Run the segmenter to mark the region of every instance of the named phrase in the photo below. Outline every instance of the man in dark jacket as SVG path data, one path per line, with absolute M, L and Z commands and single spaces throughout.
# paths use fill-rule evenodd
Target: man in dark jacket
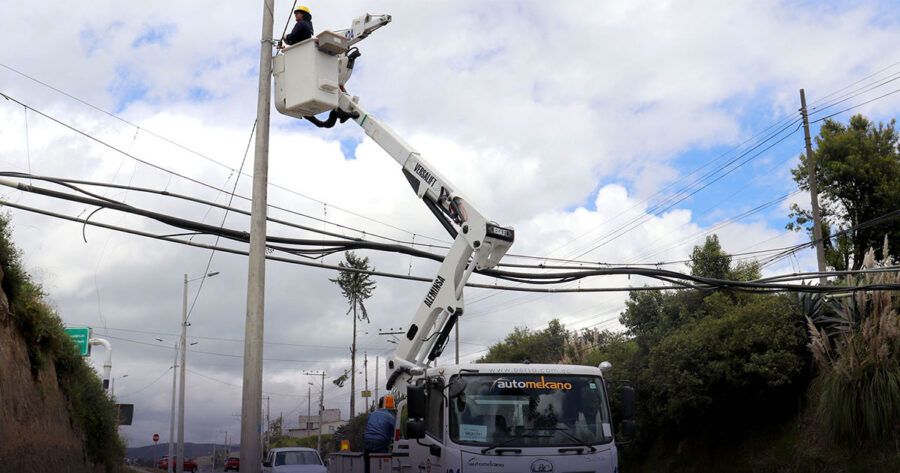
M 393 397 L 388 397 L 387 402 L 384 396 L 380 398 L 378 404 L 378 409 L 369 414 L 364 433 L 365 448 L 364 453 L 365 466 L 364 470 L 366 473 L 370 472 L 369 459 L 369 453 L 389 453 L 390 444 L 393 439 L 394 433 L 395 417 L 393 411 Z
M 311 21 L 312 17 L 309 8 L 305 6 L 299 6 L 295 8 L 294 12 L 296 23 L 291 32 L 284 37 L 283 42 L 287 45 L 292 45 L 308 39 L 312 37 L 314 33 Z

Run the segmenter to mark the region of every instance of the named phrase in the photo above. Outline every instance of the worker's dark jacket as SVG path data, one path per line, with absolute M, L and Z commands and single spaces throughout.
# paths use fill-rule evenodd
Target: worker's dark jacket
M 292 45 L 313 37 L 313 26 L 311 22 L 312 21 L 302 20 L 297 22 L 291 32 L 284 37 L 284 43 L 288 45 Z
M 364 434 L 364 438 L 366 451 L 382 453 L 388 453 L 390 443 L 393 438 L 394 425 L 395 419 L 393 413 L 386 409 L 379 409 L 369 414 Z

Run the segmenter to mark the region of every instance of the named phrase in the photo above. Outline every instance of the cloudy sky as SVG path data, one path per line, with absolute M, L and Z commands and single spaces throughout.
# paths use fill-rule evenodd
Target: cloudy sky
M 804 145 L 796 122 L 800 88 L 806 89 L 814 120 L 897 90 L 900 5 L 896 2 L 632 1 L 615 2 L 354 1 L 310 3 L 316 30 L 349 28 L 352 18 L 367 12 L 392 14 L 393 22 L 358 45 L 363 55 L 347 88 L 414 146 L 488 217 L 518 230 L 513 254 L 630 264 L 681 261 L 712 230 L 733 253 L 789 246 L 806 238 L 783 230 L 791 201 L 808 205 L 808 197 L 797 193 L 789 173 Z M 249 196 L 252 165 L 252 153 L 244 160 L 255 116 L 262 2 L 95 1 L 43 6 L 0 0 L 0 92 L 17 101 L 0 99 L 0 169 L 166 190 L 222 203 L 235 185 L 239 196 Z M 203 276 L 211 252 L 103 229 L 9 208 L 25 263 L 68 325 L 90 327 L 113 343 L 117 399 L 135 404 L 135 425 L 120 429 L 131 446 L 148 445 L 153 432 L 168 440 L 173 347 L 180 320 L 183 275 Z M 351 122 L 325 131 L 276 113 L 271 119 L 270 216 L 305 226 L 381 241 L 388 238 L 417 244 L 446 245 L 450 239 L 409 189 L 397 165 Z M 340 389 L 329 381 L 348 368 L 352 323 L 330 270 L 270 261 L 267 267 L 264 385 L 273 416 L 284 413 L 290 428 L 307 409 L 308 378 L 302 370 L 326 369 L 325 405 L 348 414 L 349 384 Z M 247 261 L 241 256 L 216 253 L 209 268 L 220 275 L 190 284 L 191 316 L 186 420 L 188 441 L 212 441 L 239 432 Z M 572 328 L 616 328 L 625 293 L 549 295 L 469 289 L 461 333 L 461 358 L 473 360 L 517 325 L 538 329 L 556 317 Z M 359 330 L 359 352 L 369 353 L 369 386 L 375 383 L 375 356 L 387 356 L 394 347 L 379 331 L 408 325 L 427 284 L 381 277 L 368 305 L 372 321 Z M 125 203 L 215 225 L 222 224 L 223 212 L 208 206 L 134 191 L 94 188 L 94 192 Z M 95 208 L 2 188 L 2 200 L 82 218 Z M 380 271 L 432 278 L 436 265 L 407 256 L 363 252 Z M 103 209 L 90 220 L 161 234 L 179 232 L 150 220 Z M 900 106 L 900 93 L 852 109 L 879 121 L 891 120 Z M 815 268 L 808 251 L 766 267 L 771 274 Z M 645 285 L 638 277 L 583 280 L 582 287 Z M 276 37 L 288 19 L 291 2 L 276 1 Z M 315 234 L 270 223 L 270 234 L 307 238 Z M 231 213 L 225 224 L 246 231 L 250 219 Z M 236 196 L 231 205 L 247 210 L 249 202 Z M 103 354 L 97 349 L 91 361 L 99 367 Z M 198 235 L 193 241 L 212 244 L 214 239 Z M 320 261 L 336 265 L 340 254 Z M 452 345 L 442 361 L 452 362 Z

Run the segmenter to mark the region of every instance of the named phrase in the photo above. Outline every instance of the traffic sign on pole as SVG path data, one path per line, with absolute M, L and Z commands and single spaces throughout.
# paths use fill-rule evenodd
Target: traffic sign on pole
M 159 434 L 155 433 L 152 438 L 154 443 L 156 443 L 158 442 L 160 437 Z
M 90 346 L 89 341 L 91 337 L 91 329 L 88 327 L 82 327 L 78 328 L 65 328 L 65 332 L 73 339 L 81 356 L 85 357 L 90 356 Z

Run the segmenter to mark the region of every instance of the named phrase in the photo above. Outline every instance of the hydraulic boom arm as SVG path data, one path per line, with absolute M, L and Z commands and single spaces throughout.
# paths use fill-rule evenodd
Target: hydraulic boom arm
M 514 230 L 490 221 L 455 190 L 453 186 L 396 133 L 362 107 L 346 90 L 345 85 L 351 76 L 355 62 L 362 55 L 354 45 L 391 21 L 390 15 L 366 15 L 354 19 L 351 29 L 321 33 L 314 42 L 303 42 L 282 50 L 283 57 L 277 57 L 272 70 L 276 80 L 276 106 L 282 113 L 305 118 L 320 127 L 331 127 L 352 118 L 381 147 L 401 165 L 403 173 L 415 192 L 454 240 L 404 337 L 400 341 L 393 358 L 388 361 L 388 389 L 409 377 L 440 355 L 458 318 L 463 314 L 463 288 L 473 271 L 494 268 L 514 242 Z M 329 111 L 329 118 L 323 122 L 312 115 Z M 405 382 L 397 386 L 404 390 Z
M 500 226 L 488 220 L 464 198 L 414 149 L 385 124 L 371 115 L 345 92 L 339 101 L 342 111 L 350 114 L 369 136 L 401 165 L 403 172 L 416 194 L 454 238 L 454 242 L 439 269 L 428 292 L 420 304 L 413 320 L 388 364 L 389 373 L 388 388 L 392 387 L 399 378 L 413 370 L 423 367 L 441 354 L 454 325 L 463 312 L 463 287 L 474 269 L 489 269 L 497 265 L 514 241 L 514 229 Z

